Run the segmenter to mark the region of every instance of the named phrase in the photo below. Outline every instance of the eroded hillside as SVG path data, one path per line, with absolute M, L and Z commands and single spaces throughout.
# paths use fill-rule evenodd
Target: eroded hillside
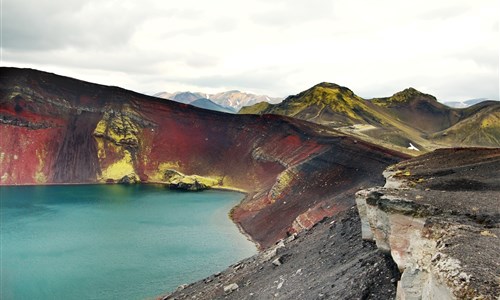
M 277 239 L 311 226 L 324 217 L 352 206 L 354 192 L 360 188 L 378 184 L 383 180 L 381 172 L 386 166 L 400 160 L 404 155 L 375 146 L 310 123 L 279 116 L 239 116 L 208 111 L 139 94 L 115 87 L 107 87 L 34 70 L 9 68 L 2 68 L 0 90 L 1 184 L 103 183 L 118 182 L 168 182 L 173 171 L 180 172 L 192 178 L 197 178 L 214 187 L 240 189 L 248 192 L 246 199 L 232 211 L 233 218 L 249 235 L 263 247 L 273 244 Z

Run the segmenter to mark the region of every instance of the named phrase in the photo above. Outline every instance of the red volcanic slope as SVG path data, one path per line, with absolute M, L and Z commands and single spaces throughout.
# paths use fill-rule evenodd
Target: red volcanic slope
M 268 247 L 288 233 L 310 227 L 325 216 L 350 207 L 353 203 L 353 193 L 360 188 L 382 183 L 381 170 L 405 157 L 401 154 L 355 140 L 347 136 L 327 134 L 323 127 L 294 119 L 272 115 L 257 116 L 224 114 L 143 95 L 115 87 L 102 86 L 31 69 L 1 68 L 0 95 L 0 181 L 1 185 L 30 184 L 113 182 L 126 175 L 139 177 L 142 182 L 161 181 L 165 169 L 175 169 L 186 174 L 194 174 L 219 178 L 222 186 L 244 189 L 249 192 L 244 201 L 232 211 L 233 218 L 261 247 Z

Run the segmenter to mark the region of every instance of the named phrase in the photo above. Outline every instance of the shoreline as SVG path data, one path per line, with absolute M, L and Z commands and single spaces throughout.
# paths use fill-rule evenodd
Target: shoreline
M 236 207 L 243 203 L 243 201 L 248 200 L 246 199 L 252 198 L 255 193 L 256 192 L 244 192 L 245 196 L 237 205 L 232 208 L 231 209 L 228 214 L 229 219 L 236 225 L 241 234 L 245 236 L 247 240 L 251 242 L 256 246 L 258 253 L 260 253 L 264 250 L 262 246 L 262 245 L 252 238 L 252 236 L 244 230 L 240 223 L 236 221 L 233 217 L 233 212 Z

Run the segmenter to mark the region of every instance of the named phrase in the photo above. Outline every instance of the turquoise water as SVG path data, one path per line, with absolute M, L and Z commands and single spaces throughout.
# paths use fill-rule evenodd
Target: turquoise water
M 228 217 L 229 210 L 243 198 L 241 194 L 232 192 L 208 191 L 198 193 L 176 192 L 155 185 L 81 185 L 77 186 L 48 186 L 0 187 L 1 216 L 1 299 L 149 299 L 174 289 L 179 285 L 197 280 L 223 269 L 238 260 L 256 253 L 256 247 L 242 235 Z

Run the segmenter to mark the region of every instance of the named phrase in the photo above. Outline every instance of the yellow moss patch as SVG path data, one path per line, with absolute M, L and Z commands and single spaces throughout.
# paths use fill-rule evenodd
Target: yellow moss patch
M 39 149 L 41 150 L 36 150 L 36 155 L 38 159 L 38 164 L 37 169 L 33 178 L 36 182 L 41 184 L 47 182 L 47 178 L 45 174 L 44 175 L 43 170 L 45 163 L 45 159 L 47 152 L 45 149 Z
M 118 180 L 129 174 L 135 173 L 131 155 L 129 151 L 124 151 L 124 157 L 120 160 L 114 163 L 102 171 L 101 180 L 105 181 L 108 179 Z
M 500 113 L 493 113 L 485 117 L 481 122 L 481 128 L 489 128 L 500 127 Z
M 213 187 L 218 185 L 221 181 L 221 178 L 219 177 L 207 177 L 196 175 L 191 175 L 185 177 L 186 182 L 190 182 L 194 183 L 196 181 L 203 184 L 207 186 Z
M 9 177 L 8 173 L 4 173 L 1 177 L 0 179 L 2 183 L 8 182 L 7 181 Z
M 94 131 L 94 135 L 105 135 L 107 127 L 106 123 L 109 117 L 107 114 L 105 114 L 103 119 L 100 120 L 97 125 Z
M 37 171 L 34 176 L 35 177 L 33 177 L 36 182 L 42 184 L 47 182 L 47 178 L 43 172 Z
M 97 146 L 97 155 L 100 161 L 101 160 L 105 158 L 106 158 L 106 152 L 104 148 L 104 140 L 101 138 L 96 138 Z
M 407 176 L 411 176 L 411 175 L 410 171 L 406 171 L 398 170 L 394 175 L 394 177 L 400 177 Z
M 404 103 L 417 96 L 421 95 L 430 96 L 422 93 L 417 90 L 413 88 L 408 88 L 400 92 L 395 93 L 395 94 L 388 98 L 376 98 L 372 100 L 372 102 L 380 106 L 386 107 L 391 105 L 395 103 Z
M 270 198 L 274 201 L 290 184 L 294 179 L 297 175 L 296 172 L 291 169 L 287 169 L 278 175 L 277 179 L 275 183 L 271 189 L 269 193 Z
M 180 167 L 178 162 L 163 162 L 158 165 L 157 171 L 152 174 L 148 174 L 150 182 L 151 181 L 156 182 L 160 182 L 164 181 L 164 177 L 165 171 L 166 171 L 170 169 L 179 169 L 179 167 Z
M 497 238 L 497 236 L 493 233 L 491 231 L 485 230 L 483 231 L 482 231 L 479 233 L 483 236 L 493 237 Z
M 242 107 L 238 113 L 239 114 L 258 114 L 264 111 L 273 105 L 267 102 L 260 102 L 250 106 L 248 106 Z
M 129 106 L 125 105 L 120 112 L 105 112 L 102 119 L 98 123 L 94 131 L 94 135 L 98 137 L 105 137 L 117 144 L 125 143 L 133 145 L 137 145 L 139 141 L 137 136 L 139 132 L 139 125 L 136 124 L 130 116 L 135 115 L 135 113 Z

